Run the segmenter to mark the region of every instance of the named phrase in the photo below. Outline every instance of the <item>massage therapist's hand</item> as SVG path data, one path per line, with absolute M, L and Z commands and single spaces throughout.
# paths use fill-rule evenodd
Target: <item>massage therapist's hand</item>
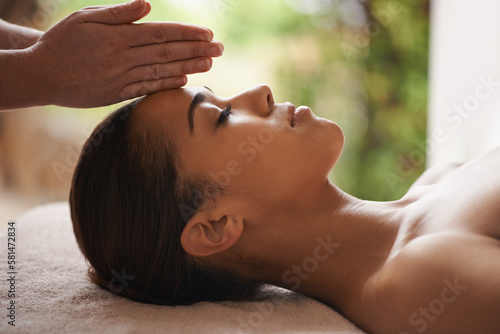
M 10 96 L 20 94 L 23 98 L 22 103 L 13 103 L 15 107 L 52 104 L 70 107 L 92 107 L 106 105 L 165 89 L 183 86 L 187 81 L 186 74 L 208 71 L 213 63 L 211 57 L 221 56 L 223 48 L 221 43 L 212 41 L 213 34 L 208 28 L 181 23 L 165 22 L 131 23 L 146 16 L 151 11 L 151 4 L 142 0 L 136 0 L 126 4 L 96 7 L 88 7 L 71 14 L 45 32 L 33 46 L 22 51 L 12 65 L 18 69 L 17 77 L 11 77 Z M 0 103 L 0 109 L 9 108 L 8 103 Z M 29 81 L 29 86 L 15 83 L 16 79 L 25 83 Z
M 153 23 L 129 24 L 148 14 L 151 8 L 150 4 L 142 0 L 137 0 L 123 5 L 103 7 L 89 7 L 71 14 L 45 33 L 33 47 L 33 52 L 39 67 L 47 70 L 41 80 L 49 80 L 51 89 L 58 93 L 53 95 L 55 104 L 73 107 L 91 107 L 113 103 L 164 89 L 179 87 L 187 83 L 186 74 L 208 71 L 211 66 L 211 56 L 219 56 L 223 53 L 221 43 L 210 42 L 212 35 L 211 31 L 202 27 L 178 23 Z

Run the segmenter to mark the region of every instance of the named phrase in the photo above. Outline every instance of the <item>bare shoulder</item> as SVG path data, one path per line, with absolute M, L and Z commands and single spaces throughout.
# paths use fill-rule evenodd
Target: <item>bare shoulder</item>
M 414 188 L 418 186 L 429 185 L 439 182 L 451 173 L 456 170 L 464 164 L 458 163 L 446 163 L 444 164 L 440 164 L 429 168 L 412 184 L 411 188 Z
M 472 165 L 475 167 L 483 167 L 485 161 L 496 163 L 500 162 L 500 146 L 490 150 L 484 154 L 479 156 L 472 160 L 466 163 L 445 163 L 436 165 L 429 168 L 414 182 L 411 188 L 414 188 L 419 186 L 430 185 L 440 182 L 458 170 L 463 166 L 471 167 L 468 165 Z
M 452 232 L 440 232 L 419 237 L 405 245 L 398 254 L 388 261 L 376 276 L 369 283 L 370 298 L 367 303 L 375 327 L 370 330 L 375 333 L 441 333 L 500 333 L 500 323 L 497 318 L 500 311 L 500 241 L 494 238 L 466 233 Z

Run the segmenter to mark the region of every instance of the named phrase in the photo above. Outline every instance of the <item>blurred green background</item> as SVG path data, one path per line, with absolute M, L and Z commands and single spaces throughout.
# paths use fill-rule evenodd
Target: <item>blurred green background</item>
M 310 106 L 315 114 L 334 120 L 343 128 L 346 140 L 343 154 L 329 178 L 342 189 L 359 198 L 373 200 L 394 200 L 400 198 L 425 168 L 425 155 L 429 15 L 429 1 L 345 0 L 150 0 L 153 10 L 143 21 L 180 21 L 203 25 L 212 29 L 216 38 L 225 45 L 225 56 L 215 59 L 211 72 L 190 76 L 188 85 L 208 85 L 220 96 L 230 96 L 257 84 L 266 83 L 272 88 L 276 101 Z M 116 105 L 103 108 L 76 110 L 54 107 L 41 108 L 50 127 L 60 123 L 56 138 L 64 131 L 74 133 L 73 143 L 82 143 L 96 124 L 109 112 L 117 108 Z M 70 13 L 86 6 L 114 4 L 121 1 L 103 0 L 46 0 L 39 2 L 33 21 L 38 29 L 46 29 Z M 43 201 L 66 200 L 71 173 L 57 175 L 61 190 L 53 193 Z M 40 164 L 51 166 L 47 174 L 56 173 L 54 162 L 62 162 L 63 156 Z M 70 156 L 72 144 L 58 150 Z M 9 188 L 9 182 L 4 182 L 4 189 Z
M 357 197 L 374 200 L 392 200 L 400 198 L 425 168 L 425 139 L 426 131 L 429 1 L 345 0 L 165 0 L 151 1 L 153 8 L 151 14 L 143 20 L 168 20 L 188 22 L 208 26 L 225 46 L 225 55 L 215 60 L 212 72 L 191 76 L 189 85 L 209 85 L 220 96 L 230 96 L 259 83 L 271 85 L 276 101 L 290 101 L 297 105 L 309 105 L 316 114 L 336 121 L 344 129 L 346 140 L 343 155 L 330 175 L 331 180 L 342 189 Z M 107 1 L 78 0 L 67 4 L 68 13 L 84 5 L 111 3 Z

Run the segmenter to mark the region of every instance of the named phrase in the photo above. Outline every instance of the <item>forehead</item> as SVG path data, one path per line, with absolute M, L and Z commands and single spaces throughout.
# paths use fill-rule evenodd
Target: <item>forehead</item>
M 150 126 L 155 125 L 161 125 L 166 130 L 170 132 L 174 131 L 176 135 L 183 133 L 189 134 L 189 127 L 187 117 L 187 112 L 190 104 L 196 93 L 206 89 L 199 87 L 188 87 L 186 88 L 174 89 L 162 91 L 149 95 L 139 102 L 135 110 L 137 118 Z

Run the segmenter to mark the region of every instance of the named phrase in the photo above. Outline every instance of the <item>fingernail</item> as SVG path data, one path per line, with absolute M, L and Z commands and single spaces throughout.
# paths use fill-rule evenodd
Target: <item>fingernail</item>
M 223 49 L 222 45 L 218 44 L 211 46 L 208 50 L 209 55 L 212 56 L 221 56 L 223 53 Z
M 196 39 L 198 40 L 205 41 L 211 41 L 212 39 L 211 35 L 207 33 L 200 33 L 196 35 Z
M 207 71 L 210 67 L 210 63 L 209 59 L 201 59 L 203 60 L 199 60 L 196 65 L 196 70 L 201 71 Z

